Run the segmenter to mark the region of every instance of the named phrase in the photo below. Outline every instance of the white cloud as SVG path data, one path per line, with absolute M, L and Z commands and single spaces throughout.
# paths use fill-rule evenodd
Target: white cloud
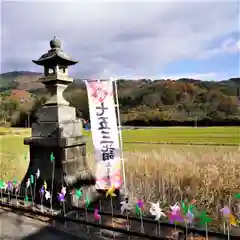
M 230 53 L 235 53 L 240 51 L 239 45 L 239 41 L 237 39 L 229 38 L 225 40 L 224 40 L 219 47 L 213 48 L 202 53 L 199 57 L 199 59 L 206 59 L 214 56 L 219 54 Z
M 238 31 L 238 4 L 231 2 L 148 2 L 141 2 L 91 1 L 45 2 L 23 2 L 2 2 L 2 71 L 17 70 L 35 70 L 42 71 L 41 67 L 37 69 L 31 61 L 37 58 L 48 50 L 48 42 L 55 35 L 63 40 L 63 49 L 79 62 L 75 67 L 70 68 L 70 73 L 85 77 L 99 77 L 107 72 L 116 75 L 153 75 L 160 71 L 164 72 L 164 66 L 176 60 L 187 59 L 196 59 L 205 56 L 209 57 L 219 53 L 223 50 L 208 47 L 217 39 Z M 234 45 L 232 41 L 228 46 L 222 45 L 219 49 L 230 49 Z
M 210 80 L 210 81 L 214 79 L 214 80 L 218 77 L 219 77 L 217 73 L 213 72 L 205 73 L 197 73 L 191 72 L 193 73 L 188 73 L 176 74 L 172 75 L 166 74 L 153 76 L 151 75 L 136 75 L 121 75 L 115 76 L 115 78 L 120 79 L 130 79 L 134 80 L 143 79 L 149 79 L 153 80 L 160 79 L 167 79 L 176 80 L 182 78 L 190 78 L 202 80 Z M 105 76 L 104 75 L 104 79 L 112 75 L 108 73 L 107 77 Z
M 240 40 L 238 40 L 236 44 L 238 49 L 239 52 L 240 50 Z

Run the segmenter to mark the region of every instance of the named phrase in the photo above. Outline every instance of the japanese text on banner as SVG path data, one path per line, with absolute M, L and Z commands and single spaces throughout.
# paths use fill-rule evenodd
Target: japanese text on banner
M 96 173 L 96 177 L 101 186 L 106 185 L 109 181 L 111 182 L 114 177 L 120 173 L 120 154 L 117 122 L 113 94 L 113 87 L 111 81 L 97 81 L 95 82 L 86 82 L 87 89 L 88 93 L 89 105 L 89 109 L 91 122 L 92 138 L 94 147 L 97 166 Z

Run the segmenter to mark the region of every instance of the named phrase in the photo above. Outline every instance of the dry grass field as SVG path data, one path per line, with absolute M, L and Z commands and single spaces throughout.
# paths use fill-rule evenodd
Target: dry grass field
M 196 204 L 200 209 L 204 209 L 215 219 L 219 218 L 219 209 L 225 204 L 230 205 L 235 214 L 240 213 L 238 207 L 239 203 L 233 197 L 235 193 L 240 193 L 240 151 L 238 146 L 195 146 L 187 145 L 183 146 L 169 145 L 131 144 L 125 144 L 124 151 L 127 184 L 130 195 L 130 199 L 143 198 L 145 202 L 160 200 L 164 208 L 178 201 L 185 199 L 191 200 L 196 198 Z M 29 150 L 23 144 L 23 137 L 29 136 L 30 132 L 28 129 L 1 129 L 2 134 L 0 154 L 1 158 L 0 165 L 0 179 L 9 180 L 15 178 L 21 180 L 25 173 L 28 165 L 28 159 L 25 159 L 25 153 Z M 146 137 L 137 133 L 141 137 L 136 137 L 136 141 L 140 138 L 154 141 L 153 135 L 156 137 L 155 141 L 161 139 L 161 135 L 153 133 L 154 129 L 145 131 Z M 135 130 L 130 130 L 123 133 L 124 140 L 130 141 L 134 140 L 134 133 L 130 134 Z M 235 136 L 239 133 L 238 129 L 223 130 L 217 129 L 221 136 L 230 132 L 234 132 Z M 94 161 L 94 157 L 91 151 L 91 144 L 90 144 L 88 156 L 89 162 Z M 214 134 L 207 129 L 208 140 Z M 9 131 L 7 134 L 3 135 L 3 131 Z M 169 134 L 174 139 L 173 132 Z M 191 139 L 190 132 L 187 138 Z M 150 132 L 152 135 L 148 136 Z

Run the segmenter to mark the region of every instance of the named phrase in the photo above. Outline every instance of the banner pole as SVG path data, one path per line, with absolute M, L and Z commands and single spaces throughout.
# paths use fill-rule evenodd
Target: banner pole
M 118 131 L 120 146 L 121 156 L 122 168 L 123 176 L 123 180 L 125 195 L 129 194 L 127 192 L 126 178 L 125 169 L 124 157 L 123 148 L 122 127 L 121 124 L 120 112 L 119 105 L 118 94 L 117 81 L 116 79 L 112 79 L 110 80 L 114 81 L 115 94 L 115 98 L 117 111 L 117 117 L 118 127 Z

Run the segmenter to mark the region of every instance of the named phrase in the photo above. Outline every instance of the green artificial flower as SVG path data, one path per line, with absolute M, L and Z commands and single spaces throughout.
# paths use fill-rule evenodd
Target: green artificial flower
M 75 191 L 75 194 L 78 200 L 79 199 L 83 196 L 81 195 L 83 195 L 81 189 L 79 189 Z

